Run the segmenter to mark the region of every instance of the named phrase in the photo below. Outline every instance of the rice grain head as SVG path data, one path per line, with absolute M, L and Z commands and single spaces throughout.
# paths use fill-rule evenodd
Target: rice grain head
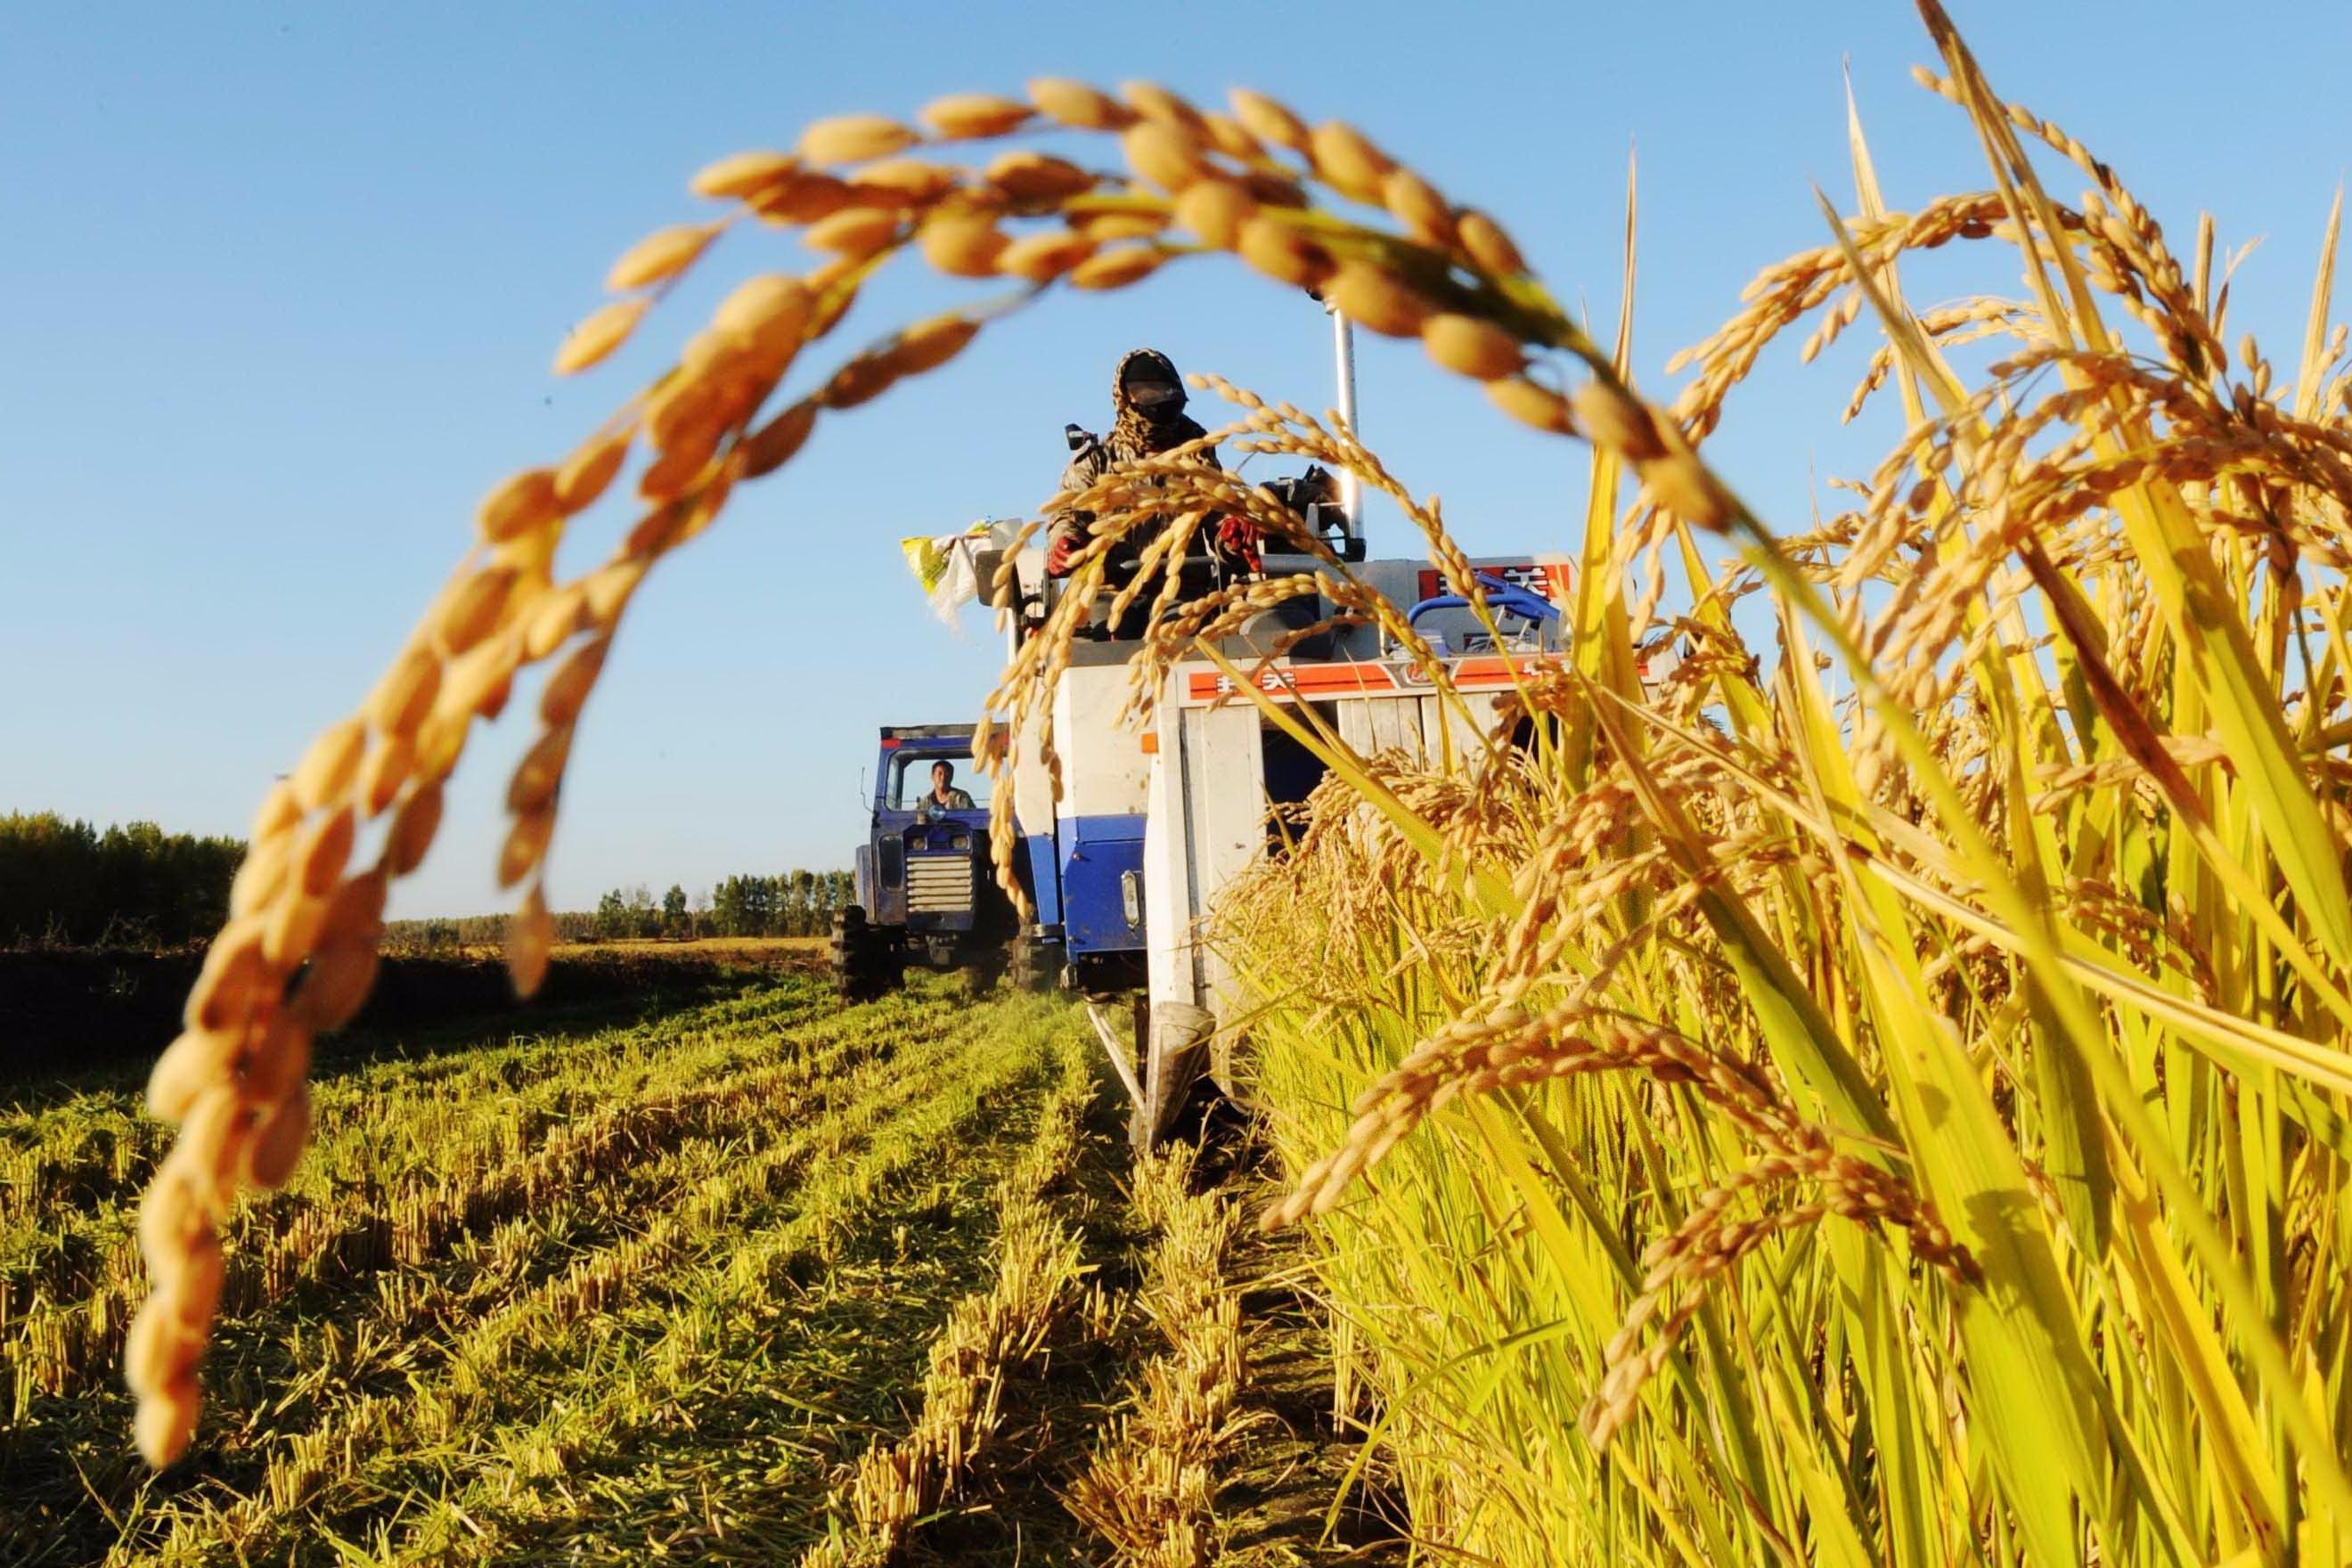
M 638 242 L 615 261 L 607 277 L 606 289 L 617 292 L 641 288 L 672 279 L 686 270 L 701 256 L 720 231 L 719 224 L 675 226 L 659 230 Z
M 1020 128 L 1034 112 L 1028 104 L 998 95 L 971 93 L 951 95 L 934 100 L 918 113 L 917 119 L 940 138 L 951 140 L 984 139 L 1007 134 Z
M 770 150 L 751 150 L 727 156 L 707 165 L 691 178 L 688 188 L 696 194 L 713 198 L 739 198 L 747 202 L 787 179 L 801 169 L 800 161 L 793 155 Z
M 646 298 L 615 300 L 597 309 L 572 329 L 559 348 L 552 366 L 557 375 L 575 374 L 601 362 L 622 345 L 638 324 L 651 303 Z
M 1525 354 L 1518 342 L 1505 330 L 1483 319 L 1454 313 L 1433 313 L 1423 321 L 1420 333 L 1423 346 L 1433 361 L 1448 370 L 1486 383 L 1516 374 L 1525 364 Z
M 1123 131 L 1138 118 L 1135 111 L 1088 84 L 1064 79 L 1042 78 L 1027 82 L 1027 91 L 1039 110 L 1058 123 L 1068 128 L 1093 131 Z
M 807 127 L 799 142 L 799 153 L 808 163 L 821 164 L 845 164 L 887 157 L 915 144 L 920 139 L 914 131 L 887 117 L 870 113 L 854 113 L 819 121 Z

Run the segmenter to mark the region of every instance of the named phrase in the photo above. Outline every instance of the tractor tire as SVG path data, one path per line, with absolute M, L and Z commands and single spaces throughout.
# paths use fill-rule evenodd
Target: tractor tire
M 899 987 L 904 979 L 898 949 L 888 934 L 867 924 L 862 907 L 849 904 L 835 913 L 830 946 L 831 968 L 838 993 L 845 1004 L 868 1002 Z

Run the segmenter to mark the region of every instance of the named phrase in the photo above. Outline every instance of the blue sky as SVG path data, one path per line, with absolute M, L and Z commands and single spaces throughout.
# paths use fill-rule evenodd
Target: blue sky
M 1973 135 L 1906 76 L 1932 49 L 1908 5 L 77 5 L 61 1 L 0 11 L 0 806 L 239 833 L 269 778 L 360 698 L 459 551 L 478 496 L 505 472 L 566 452 L 740 277 L 809 259 L 772 230 L 730 237 L 622 359 L 584 379 L 556 383 L 546 363 L 616 254 L 646 230 L 698 214 L 684 178 L 715 154 L 788 142 L 809 118 L 859 108 L 905 112 L 950 89 L 1013 90 L 1031 75 L 1156 79 L 1210 100 L 1240 82 L 1353 121 L 1454 196 L 1500 214 L 1558 293 L 1614 318 L 1625 156 L 1638 145 L 1643 191 L 1636 379 L 1663 394 L 1664 359 L 1716 325 L 1758 267 L 1824 237 L 1810 185 L 1847 193 L 1841 61 L 1848 61 L 1892 205 L 1982 184 Z M 977 616 L 961 638 L 928 616 L 900 563 L 898 538 L 1024 510 L 1053 489 L 1064 421 L 1099 424 L 1116 355 L 1137 343 L 1318 408 L 1328 399 L 1328 337 L 1315 307 L 1216 263 L 1193 263 L 1137 291 L 1049 302 L 934 376 L 835 423 L 782 476 L 740 492 L 722 526 L 669 562 L 641 596 L 583 729 L 551 870 L 555 901 L 580 908 L 610 885 L 704 886 L 733 871 L 845 864 L 875 724 L 970 717 L 995 673 L 996 643 Z M 2327 203 L 2352 152 L 2352 8 L 2336 0 L 2210 5 L 2079 3 L 1955 5 L 1997 88 L 2062 121 L 2120 169 L 2187 251 L 2200 206 L 2215 212 L 2225 244 L 2264 241 L 2241 271 L 2232 319 L 2291 367 Z M 1581 453 L 1505 428 L 1471 387 L 1438 377 L 1410 346 L 1370 342 L 1360 368 L 1365 436 L 1481 550 L 1561 547 L 1581 509 Z M 1710 454 L 1764 512 L 1801 527 L 1822 476 L 1861 468 L 1889 432 L 1837 428 L 1860 359 L 1850 348 L 1800 371 L 1790 343 L 1736 400 Z M 523 737 L 511 721 L 468 752 L 442 843 L 395 912 L 488 910 L 504 768 Z M 2018 288 L 2014 266 L 1990 249 L 1914 274 L 1914 300 Z M 961 292 L 909 276 L 882 289 L 852 321 L 851 342 Z M 1374 549 L 1405 549 L 1393 517 L 1372 513 Z

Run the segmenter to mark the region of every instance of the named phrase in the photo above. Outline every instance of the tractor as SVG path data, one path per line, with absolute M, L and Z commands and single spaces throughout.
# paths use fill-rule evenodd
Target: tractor
M 1022 938 L 1012 902 L 997 885 L 990 865 L 987 797 L 985 773 L 973 765 L 971 724 L 925 724 L 881 728 L 867 839 L 855 851 L 855 901 L 835 913 L 832 939 L 832 970 L 845 1000 L 866 1000 L 899 987 L 909 963 L 938 970 L 965 969 L 976 991 L 988 989 L 1010 966 L 1019 984 L 1051 979 L 1055 958 Z M 944 805 L 934 795 L 935 770 L 944 763 L 950 794 Z

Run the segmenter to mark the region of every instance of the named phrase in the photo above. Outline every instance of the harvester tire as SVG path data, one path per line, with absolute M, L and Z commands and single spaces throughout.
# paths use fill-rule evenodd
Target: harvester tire
M 967 994 L 975 1001 L 992 994 L 999 980 L 1005 973 L 1006 966 L 1003 954 L 992 954 L 966 966 L 965 973 Z
M 1009 946 L 1009 976 L 1013 989 L 1030 992 L 1047 992 L 1056 987 L 1062 967 L 1062 947 L 1058 942 L 1043 941 L 1024 934 L 1016 937 Z

